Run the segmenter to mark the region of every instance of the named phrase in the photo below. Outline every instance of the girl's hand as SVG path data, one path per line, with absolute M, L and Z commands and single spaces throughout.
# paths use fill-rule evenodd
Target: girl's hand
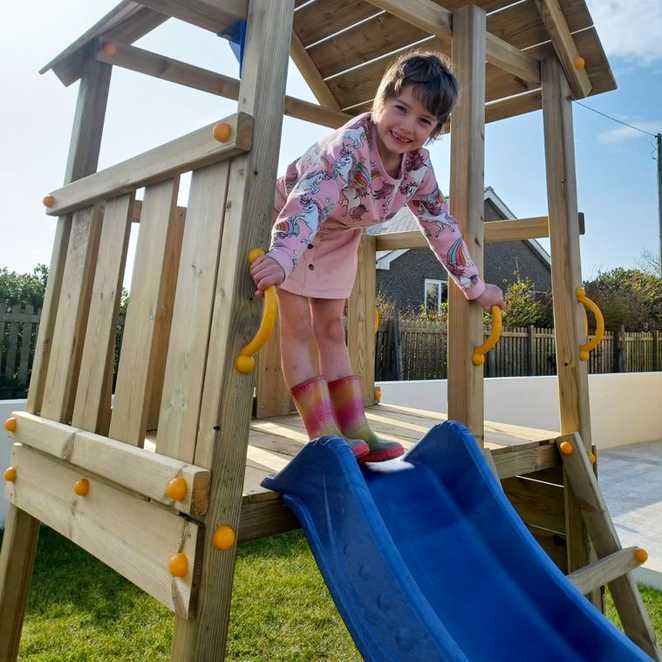
M 505 305 L 504 298 L 502 290 L 498 286 L 491 284 L 486 284 L 486 287 L 484 291 L 475 301 L 480 304 L 485 311 L 490 312 L 493 305 L 497 305 L 504 311 Z
M 277 261 L 267 255 L 263 255 L 255 260 L 250 267 L 251 276 L 257 288 L 256 295 L 261 296 L 268 287 L 280 285 L 285 279 L 285 274 L 283 269 Z

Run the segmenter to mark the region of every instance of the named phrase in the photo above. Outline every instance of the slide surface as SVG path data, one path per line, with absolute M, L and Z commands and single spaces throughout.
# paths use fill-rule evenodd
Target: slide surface
M 370 662 L 500 661 L 609 662 L 650 661 L 648 657 L 608 621 L 576 590 L 538 545 L 504 495 L 469 431 L 459 423 L 449 422 L 434 427 L 401 461 L 391 461 L 392 471 L 359 467 L 348 446 L 339 438 L 327 437 L 309 443 L 281 473 L 264 481 L 264 486 L 282 493 L 286 504 L 296 512 L 334 601 L 364 659 Z

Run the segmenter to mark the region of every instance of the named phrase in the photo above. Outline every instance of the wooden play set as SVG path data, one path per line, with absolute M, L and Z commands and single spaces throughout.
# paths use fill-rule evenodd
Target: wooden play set
M 450 202 L 475 260 L 482 269 L 484 241 L 511 241 L 550 236 L 561 428 L 551 432 L 483 421 L 483 369 L 472 350 L 483 342 L 482 311 L 450 290 L 448 418 L 463 421 L 489 450 L 506 493 L 544 549 L 600 608 L 600 586 L 609 584 L 627 634 L 656 661 L 662 657 L 630 570 L 645 560 L 644 550 L 622 550 L 595 480 L 588 400 L 585 311 L 577 296 L 581 281 L 571 100 L 614 89 L 615 83 L 584 0 L 446 0 L 443 7 L 432 0 L 125 0 L 42 70 L 52 70 L 65 85 L 81 81 L 64 185 L 43 200 L 57 227 L 26 409 L 5 423 L 15 438 L 11 467 L 5 474 L 10 504 L 0 560 L 0 661 L 16 660 L 40 523 L 47 524 L 118 571 L 176 613 L 173 660 L 219 660 L 225 650 L 237 542 L 277 533 L 298 526 L 277 495 L 259 486 L 263 477 L 285 466 L 307 441 L 303 425 L 292 411 L 280 374 L 277 338 L 273 334 L 260 354 L 254 377 L 236 368 L 236 360 L 258 327 L 260 308 L 248 270 L 248 251 L 268 244 L 283 114 L 335 128 L 368 109 L 385 66 L 401 51 L 419 46 L 449 53 L 463 92 L 452 118 Z M 239 101 L 236 114 L 107 169 L 96 172 L 113 65 Z M 548 216 L 484 223 L 483 218 L 484 124 L 542 109 L 548 190 Z M 368 416 L 377 432 L 411 446 L 440 418 L 431 412 L 376 403 L 374 381 L 375 251 L 425 246 L 422 235 L 403 233 L 363 238 L 357 281 L 348 308 L 348 338 L 355 371 L 363 375 Z M 172 16 L 238 42 L 243 59 L 240 81 L 130 45 Z M 131 224 L 140 224 L 117 375 L 113 375 L 115 332 Z M 284 96 L 289 55 L 294 60 L 320 105 Z M 176 206 L 180 176 L 192 172 L 188 207 Z

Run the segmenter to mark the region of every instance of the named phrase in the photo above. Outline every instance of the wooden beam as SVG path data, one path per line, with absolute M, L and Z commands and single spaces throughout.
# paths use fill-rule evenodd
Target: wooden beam
M 219 121 L 231 126 L 231 136 L 227 142 L 220 142 L 213 137 L 213 129 L 216 122 L 116 165 L 72 183 L 52 193 L 55 200 L 55 205 L 46 212 L 50 215 L 60 215 L 105 199 L 131 192 L 140 187 L 168 180 L 185 171 L 196 169 L 222 161 L 249 150 L 252 143 L 252 130 L 253 120 L 247 113 L 238 113 Z
M 316 66 L 297 35 L 293 30 L 290 50 L 290 54 L 301 74 L 320 104 L 334 110 L 340 110 L 340 105 L 319 72 Z
M 203 516 L 207 510 L 209 477 L 208 470 L 68 425 L 52 421 L 24 412 L 12 412 L 17 421 L 16 441 L 102 477 L 138 494 L 196 517 Z M 166 493 L 166 487 L 171 480 L 182 477 L 187 483 L 186 495 L 182 501 L 173 501 Z
M 372 4 L 384 10 L 406 22 L 440 38 L 443 42 L 449 42 L 453 33 L 451 12 L 431 0 L 367 0 Z M 486 61 L 520 78 L 528 83 L 540 85 L 540 66 L 539 61 L 523 52 L 497 36 L 487 33 L 486 40 Z
M 193 621 L 177 620 L 172 656 L 174 660 L 205 662 L 223 659 L 226 646 L 236 548 L 220 551 L 213 546 L 214 532 L 219 525 L 226 525 L 238 532 L 254 389 L 254 378 L 238 372 L 235 367 L 236 356 L 257 327 L 259 312 L 247 264 L 248 250 L 266 243 L 271 225 L 274 189 L 283 116 L 285 87 L 293 17 L 293 0 L 250 0 L 248 28 L 238 110 L 255 118 L 254 145 L 249 153 L 235 158 L 231 163 L 220 256 L 196 445 L 195 464 L 213 468 L 209 508 L 206 518 L 202 577 L 197 616 Z
M 100 49 L 97 53 L 97 60 L 172 82 L 234 100 L 238 100 L 240 80 L 144 50 L 139 48 L 116 42 L 108 42 L 113 48 Z M 353 116 L 335 109 L 315 104 L 292 97 L 285 96 L 285 112 L 288 116 L 337 129 L 350 120 Z
M 575 98 L 583 98 L 589 95 L 592 86 L 585 69 L 576 67 L 576 62 L 579 54 L 558 0 L 534 0 L 541 17 L 550 35 L 552 43 L 563 68 L 569 84 Z
M 179 0 L 140 0 L 140 3 L 166 16 L 176 18 L 213 32 L 217 34 L 228 28 L 234 23 L 246 18 L 248 10 L 248 0 L 225 0 L 221 2 L 210 0 L 187 0 L 183 2 Z
M 167 509 L 144 500 L 108 484 L 94 476 L 20 444 L 15 444 L 12 451 L 12 464 L 17 470 L 17 480 L 8 487 L 9 498 L 12 504 L 31 514 L 108 565 L 184 619 L 189 617 L 196 587 L 193 581 L 198 542 L 199 526 Z M 174 578 L 168 570 L 169 559 L 176 553 L 184 553 L 188 560 L 188 571 L 183 578 Z M 73 491 L 73 486 L 80 478 L 89 481 L 89 496 L 77 496 Z
M 635 547 L 629 547 L 613 553 L 585 567 L 570 574 L 568 578 L 582 594 L 587 594 L 612 582 L 640 566 L 641 562 L 637 560 L 635 552 L 639 549 Z
M 622 550 L 619 538 L 600 489 L 584 442 L 578 433 L 556 439 L 560 450 L 563 443 L 572 443 L 572 452 L 561 453 L 564 468 L 577 501 L 597 556 L 603 559 Z M 655 632 L 650 622 L 647 612 L 632 576 L 628 573 L 612 580 L 609 586 L 625 632 L 638 646 L 656 660 L 662 660 L 662 654 L 656 640 Z
M 462 94 L 453 113 L 451 139 L 451 166 L 450 199 L 451 212 L 457 220 L 471 256 L 479 272 L 483 272 L 484 222 L 484 131 L 486 16 L 484 11 L 473 4 L 459 9 L 453 14 L 453 63 Z M 448 414 L 451 419 L 462 421 L 472 432 L 481 446 L 484 442 L 484 411 L 483 368 L 472 365 L 472 350 L 483 342 L 483 312 L 480 306 L 467 301 L 458 287 L 449 288 L 448 357 Z

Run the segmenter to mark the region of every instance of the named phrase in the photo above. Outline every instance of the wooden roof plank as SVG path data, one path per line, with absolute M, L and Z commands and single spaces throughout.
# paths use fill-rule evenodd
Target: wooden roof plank
M 248 0 L 225 0 L 219 3 L 212 0 L 188 0 L 184 3 L 179 0 L 140 0 L 142 4 L 162 14 L 182 20 L 207 30 L 217 33 L 228 27 L 237 21 L 245 19 L 248 13 Z
M 340 105 L 333 92 L 321 76 L 317 67 L 304 47 L 295 30 L 292 30 L 292 37 L 290 54 L 297 67 L 319 102 L 323 105 L 336 110 L 340 110 Z
M 565 17 L 557 0 L 535 0 L 537 8 L 548 31 L 560 62 L 563 68 L 572 91 L 576 98 L 586 97 L 590 93 L 592 85 L 584 68 L 575 66 L 580 58 Z

